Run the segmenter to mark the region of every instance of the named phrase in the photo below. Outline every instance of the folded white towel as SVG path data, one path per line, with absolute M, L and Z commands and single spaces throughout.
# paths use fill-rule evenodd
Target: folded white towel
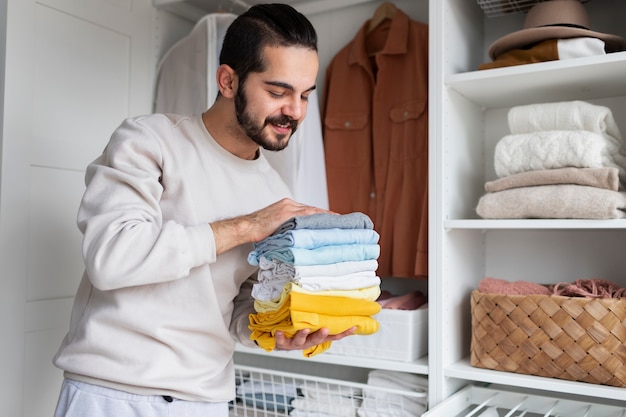
M 356 398 L 351 398 L 336 396 L 332 398 L 322 399 L 314 399 L 303 397 L 299 397 L 291 401 L 291 405 L 295 410 L 312 412 L 325 413 L 337 417 L 354 417 L 358 408 L 361 404 L 361 400 Z
M 563 130 L 555 130 L 551 131 L 539 131 L 531 133 L 506 135 L 497 143 L 494 154 L 494 167 L 498 178 L 533 170 L 570 167 L 589 168 L 614 167 L 620 170 L 620 180 L 624 183 L 626 179 L 626 157 L 622 154 L 623 150 L 618 140 L 610 135 L 580 130 L 567 131 Z
M 425 412 L 427 404 L 428 379 L 422 376 L 395 371 L 381 370 L 373 370 L 368 373 L 368 379 L 367 383 L 373 387 L 378 387 L 398 390 L 399 394 L 373 389 L 365 389 L 363 403 L 358 412 L 358 417 L 419 417 Z M 402 395 L 402 391 L 422 394 L 417 396 Z
M 414 391 L 426 393 L 428 390 L 428 379 L 424 376 L 395 371 L 383 370 L 373 370 L 368 373 L 368 385 L 380 387 L 393 388 L 404 390 Z
M 315 399 L 323 399 L 334 398 L 335 396 L 350 397 L 362 397 L 362 391 L 360 388 L 356 388 L 344 385 L 334 384 L 330 384 L 322 382 L 304 381 L 298 387 L 302 394 L 302 396 Z
M 406 401 L 406 397 L 397 397 L 386 400 L 382 399 L 377 399 L 365 398 L 362 405 L 357 411 L 357 417 L 420 417 L 426 412 L 426 405 Z
M 289 279 L 281 280 L 276 279 L 268 281 L 264 281 L 254 284 L 251 295 L 255 300 L 266 301 L 277 299 L 281 294 L 284 288 L 289 282 L 293 282 L 303 289 L 312 292 L 333 291 L 337 290 L 344 291 L 356 290 L 380 285 L 381 279 L 371 271 L 371 275 L 366 273 L 358 273 L 335 277 L 305 277 L 297 279 L 287 280 Z
M 512 134 L 530 133 L 538 131 L 559 130 L 584 130 L 607 134 L 621 141 L 622 137 L 611 111 L 608 107 L 596 105 L 583 101 L 570 101 L 566 102 L 542 103 L 512 107 L 509 111 L 508 118 L 509 129 Z

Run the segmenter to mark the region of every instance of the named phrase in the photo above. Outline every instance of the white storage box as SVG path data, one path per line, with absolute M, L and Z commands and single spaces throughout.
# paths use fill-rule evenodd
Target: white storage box
M 412 362 L 428 353 L 428 308 L 424 306 L 416 310 L 405 310 L 383 309 L 373 317 L 380 323 L 380 329 L 377 333 L 370 335 L 354 335 L 333 343 L 327 353 L 354 356 L 367 357 Z

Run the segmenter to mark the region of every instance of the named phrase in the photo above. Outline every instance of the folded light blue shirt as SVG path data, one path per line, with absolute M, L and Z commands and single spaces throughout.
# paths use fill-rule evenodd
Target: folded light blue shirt
M 277 249 L 264 252 L 263 256 L 270 260 L 290 264 L 295 266 L 316 265 L 324 265 L 349 261 L 359 261 L 377 259 L 380 254 L 380 246 L 377 244 L 350 244 L 346 245 L 333 245 L 323 246 L 313 249 L 308 249 L 292 247 Z M 248 256 L 248 263 L 255 266 L 259 265 L 259 259 L 260 257 L 256 251 L 252 251 Z
M 379 239 L 379 234 L 372 229 L 346 229 L 333 228 L 329 229 L 303 229 L 291 230 L 280 234 L 272 235 L 254 244 L 254 249 L 260 257 L 265 252 L 272 250 L 290 247 L 313 249 L 324 246 L 333 245 L 362 244 L 377 244 Z

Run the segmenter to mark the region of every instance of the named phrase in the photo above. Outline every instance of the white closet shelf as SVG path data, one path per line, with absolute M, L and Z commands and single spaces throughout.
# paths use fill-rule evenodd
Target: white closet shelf
M 304 357 L 300 351 L 287 351 L 267 352 L 261 349 L 250 348 L 237 344 L 236 348 L 236 352 L 263 356 L 278 357 L 315 363 L 321 363 L 372 369 L 382 369 L 392 371 L 408 372 L 417 374 L 428 375 L 428 356 L 423 357 L 413 362 L 407 362 L 387 360 L 383 360 L 375 358 L 357 357 L 326 353 L 319 354 L 311 358 Z
M 444 368 L 444 374 L 448 377 L 466 380 L 531 389 L 539 389 L 543 391 L 551 391 L 557 393 L 565 393 L 584 396 L 590 398 L 610 399 L 611 400 L 624 401 L 625 397 L 625 389 L 617 387 L 564 380 L 554 378 L 550 378 L 491 370 L 474 367 L 470 365 L 469 357 Z
M 597 230 L 626 229 L 626 219 L 595 220 L 575 219 L 528 219 L 502 220 L 480 219 L 458 219 L 454 220 L 446 220 L 444 224 L 445 230 L 460 229 L 479 229 L 483 230 L 500 229 L 522 229 L 527 230 L 532 229 L 555 230 L 575 230 L 582 229 Z
M 448 88 L 455 91 L 475 103 L 486 108 L 508 107 L 516 105 L 573 100 L 593 99 L 626 95 L 626 84 L 623 79 L 626 72 L 626 51 L 601 56 L 587 57 L 558 61 L 554 61 L 454 74 L 448 76 L 445 82 Z

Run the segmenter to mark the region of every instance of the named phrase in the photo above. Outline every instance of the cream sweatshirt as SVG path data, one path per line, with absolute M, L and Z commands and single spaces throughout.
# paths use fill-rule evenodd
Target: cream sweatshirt
M 138 394 L 171 396 L 193 401 L 228 401 L 234 398 L 235 386 L 232 358 L 236 339 L 247 345 L 255 346 L 249 339 L 248 316 L 253 310 L 250 292 L 255 269 L 245 260 L 253 245 L 243 245 L 216 257 L 215 241 L 209 222 L 252 212 L 291 195 L 285 184 L 263 156 L 253 161 L 237 158 L 216 143 L 204 126 L 200 116 L 180 116 L 156 114 L 128 119 L 115 131 L 102 155 L 89 165 L 86 172 L 86 188 L 78 213 L 78 225 L 83 235 L 83 256 L 86 268 L 75 299 L 68 333 L 54 359 L 54 364 L 65 371 L 66 377 Z

